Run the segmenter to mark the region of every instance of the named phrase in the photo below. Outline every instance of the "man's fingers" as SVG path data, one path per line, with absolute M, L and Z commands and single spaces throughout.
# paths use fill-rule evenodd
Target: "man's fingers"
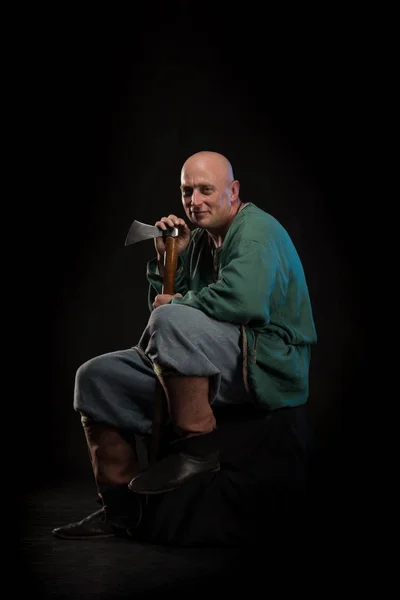
M 183 220 L 179 218 L 175 215 L 171 214 L 168 217 L 168 218 L 172 224 L 172 226 L 178 226 L 182 223 L 179 223 Z
M 187 225 L 185 221 L 183 219 L 179 218 L 174 215 L 170 215 L 167 217 L 162 217 L 161 220 L 156 222 L 155 225 L 160 228 L 166 231 L 167 227 L 181 227 L 185 229 L 187 229 Z
M 162 217 L 162 219 L 161 220 L 156 222 L 155 225 L 163 230 L 165 230 L 169 227 L 174 227 L 176 226 L 174 221 L 173 221 L 168 217 Z
M 186 222 L 184 221 L 185 220 L 176 216 L 177 215 L 170 214 L 166 219 L 170 224 L 170 226 L 181 227 L 187 227 Z
M 167 228 L 166 224 L 162 221 L 157 221 L 155 224 L 155 226 L 160 228 L 164 230 Z

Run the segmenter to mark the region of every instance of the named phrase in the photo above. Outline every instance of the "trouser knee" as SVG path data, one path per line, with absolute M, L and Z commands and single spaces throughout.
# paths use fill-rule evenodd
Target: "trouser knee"
M 190 336 L 190 333 L 194 330 L 195 326 L 194 312 L 199 313 L 195 309 L 184 306 L 170 304 L 166 304 L 153 311 L 148 322 L 148 327 L 150 335 L 156 331 L 164 333 L 171 331 L 176 331 L 178 328 L 181 335 Z
M 90 359 L 81 365 L 77 370 L 75 377 L 75 387 L 79 389 L 84 386 L 87 381 L 94 381 L 98 380 L 103 379 L 109 368 L 109 358 L 102 356 L 98 356 Z

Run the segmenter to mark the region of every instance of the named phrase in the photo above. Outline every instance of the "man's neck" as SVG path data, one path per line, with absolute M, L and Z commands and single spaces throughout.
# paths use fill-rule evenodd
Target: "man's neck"
M 207 230 L 207 232 L 215 248 L 220 248 L 222 245 L 225 238 L 227 232 L 235 217 L 240 210 L 243 204 L 241 200 L 238 200 L 238 204 L 236 210 L 233 214 L 232 217 L 222 231 L 218 232 L 214 232 Z

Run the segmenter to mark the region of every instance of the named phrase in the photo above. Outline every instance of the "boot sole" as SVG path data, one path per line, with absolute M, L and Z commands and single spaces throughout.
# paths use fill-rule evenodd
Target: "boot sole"
M 112 537 L 116 537 L 116 534 L 112 533 L 108 534 L 87 536 L 71 536 L 55 533 L 53 533 L 54 536 L 60 538 L 60 539 L 75 540 L 83 540 L 100 539 L 104 539 Z
M 165 489 L 152 491 L 143 491 L 133 492 L 135 493 L 143 495 L 158 495 L 170 492 L 180 488 L 183 484 L 181 486 L 177 486 Z M 220 465 L 214 469 L 206 472 L 208 473 L 212 473 L 220 471 Z M 205 473 L 201 473 L 196 476 L 202 475 Z

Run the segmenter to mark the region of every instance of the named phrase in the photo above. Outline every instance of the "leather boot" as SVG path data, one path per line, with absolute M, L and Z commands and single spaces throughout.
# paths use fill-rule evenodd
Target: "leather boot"
M 130 535 L 127 531 L 133 531 L 139 524 L 141 517 L 141 502 L 128 490 L 128 483 L 139 471 L 138 463 L 134 446 L 134 435 L 104 424 L 94 422 L 86 416 L 82 414 L 82 420 L 99 499 L 103 507 L 99 510 L 79 521 L 54 529 L 53 534 L 58 537 L 66 539 L 80 539 L 103 538 L 115 535 Z
M 134 496 L 129 490 L 127 485 L 122 485 L 113 487 L 104 487 L 99 494 L 99 498 L 104 507 L 79 521 L 70 523 L 66 525 L 53 529 L 53 535 L 63 539 L 102 539 L 114 536 L 127 537 L 133 537 L 134 531 L 140 524 L 142 515 L 142 507 L 140 499 Z
M 217 438 L 217 428 L 208 433 L 177 439 L 170 443 L 166 455 L 153 465 L 133 478 L 128 487 L 133 492 L 140 494 L 159 494 L 172 491 L 194 477 L 209 472 L 217 472 L 220 468 Z
M 131 479 L 139 470 L 135 447 L 135 440 L 133 432 L 127 432 L 115 427 L 100 423 L 95 422 L 86 416 L 82 414 L 82 423 L 86 439 L 95 480 L 98 487 L 105 486 L 111 486 L 127 484 Z

